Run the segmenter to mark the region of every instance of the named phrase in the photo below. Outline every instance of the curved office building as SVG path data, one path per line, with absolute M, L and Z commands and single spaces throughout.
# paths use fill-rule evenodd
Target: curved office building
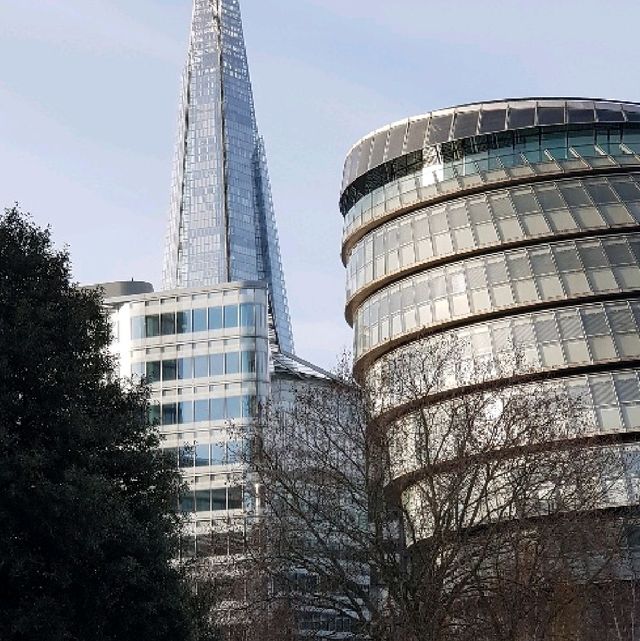
M 347 270 L 346 318 L 355 329 L 355 368 L 364 377 L 390 359 L 417 348 L 424 333 L 445 337 L 464 337 L 478 357 L 514 349 L 525 355 L 529 373 L 552 378 L 567 387 L 579 388 L 600 431 L 625 433 L 624 441 L 631 443 L 640 427 L 640 103 L 564 98 L 512 100 L 475 104 L 437 111 L 389 125 L 365 137 L 352 148 L 346 161 L 340 205 L 344 219 L 343 260 Z M 627 477 L 627 501 L 638 502 L 633 482 Z M 463 383 L 449 382 L 454 390 Z

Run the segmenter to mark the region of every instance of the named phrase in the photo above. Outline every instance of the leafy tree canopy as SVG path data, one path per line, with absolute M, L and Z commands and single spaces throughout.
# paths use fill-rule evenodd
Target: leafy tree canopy
M 108 352 L 110 325 L 101 308 L 100 294 L 78 288 L 71 282 L 69 253 L 54 249 L 49 231 L 40 229 L 15 206 L 0 216 L 0 550 L 0 639 L 7 640 L 123 641 L 148 639 L 177 641 L 193 639 L 195 603 L 180 568 L 173 563 L 181 519 L 173 511 L 180 486 L 180 475 L 158 449 L 159 435 L 147 419 L 148 390 L 120 381 Z

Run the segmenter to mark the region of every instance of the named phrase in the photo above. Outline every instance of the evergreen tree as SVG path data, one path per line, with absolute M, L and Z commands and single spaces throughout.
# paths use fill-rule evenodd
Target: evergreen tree
M 174 512 L 181 481 L 178 471 L 160 451 L 158 431 L 148 422 L 148 389 L 120 381 L 108 352 L 110 325 L 102 309 L 100 293 L 80 289 L 71 282 L 69 252 L 54 249 L 49 230 L 41 230 L 15 207 L 0 215 L 0 637 L 4 641 L 99 641 L 194 640 L 196 603 L 180 568 L 174 561 L 181 518 Z

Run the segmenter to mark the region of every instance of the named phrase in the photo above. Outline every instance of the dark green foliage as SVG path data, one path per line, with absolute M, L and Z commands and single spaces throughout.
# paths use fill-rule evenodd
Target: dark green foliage
M 71 285 L 68 252 L 53 249 L 49 233 L 36 227 L 16 207 L 0 215 L 0 640 L 5 641 L 134 641 L 191 640 L 196 606 L 181 570 L 171 560 L 175 557 L 180 521 L 173 511 L 180 484 L 179 473 L 157 448 L 160 437 L 147 420 L 148 393 L 146 389 L 124 384 L 117 379 L 108 351 L 110 325 L 101 310 L 100 296 Z

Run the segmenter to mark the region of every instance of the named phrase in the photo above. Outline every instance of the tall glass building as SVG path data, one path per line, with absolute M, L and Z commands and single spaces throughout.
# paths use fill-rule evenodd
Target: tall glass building
M 347 320 L 354 326 L 356 371 L 372 378 L 397 356 L 417 350 L 424 335 L 462 339 L 479 361 L 520 352 L 532 377 L 551 379 L 585 401 L 597 433 L 613 435 L 628 453 L 625 479 L 615 489 L 619 500 L 637 504 L 640 474 L 637 445 L 640 423 L 640 105 L 626 102 L 562 98 L 510 100 L 475 104 L 436 111 L 389 125 L 363 138 L 350 150 L 346 163 L 340 205 L 344 217 L 343 260 L 347 270 Z M 414 461 L 398 460 L 399 482 L 408 511 L 420 509 L 412 499 L 411 474 L 421 467 L 417 456 Z M 450 389 L 462 393 L 465 386 L 453 376 L 447 381 Z M 402 420 L 402 407 L 391 398 L 385 400 Z
M 258 134 L 238 0 L 194 0 L 190 42 L 187 61 L 183 76 L 177 140 L 173 171 L 170 213 L 164 260 L 163 277 L 165 289 L 200 287 L 235 281 L 265 281 L 269 290 L 269 310 L 274 341 L 282 351 L 293 354 L 294 348 L 269 179 L 263 142 Z

